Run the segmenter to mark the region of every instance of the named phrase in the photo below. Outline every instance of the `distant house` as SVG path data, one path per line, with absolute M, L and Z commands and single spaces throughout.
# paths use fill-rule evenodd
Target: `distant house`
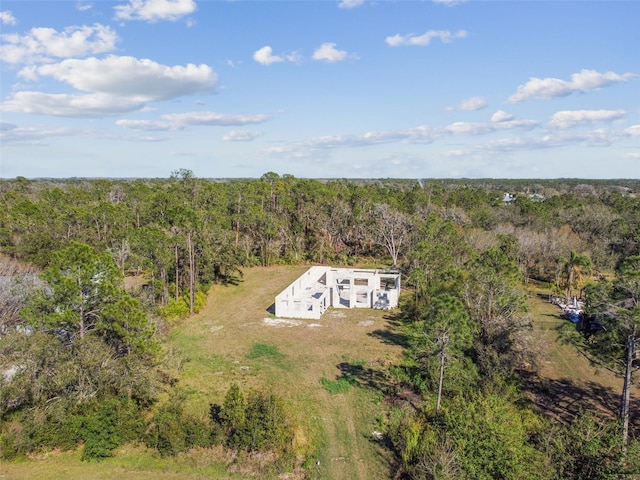
M 360 269 L 338 268 L 326 266 L 314 266 L 297 279 L 277 296 L 275 300 L 275 313 L 276 317 L 311 319 L 319 319 L 328 307 L 341 308 L 363 308 L 386 309 L 397 307 L 400 291 L 400 273 L 396 271 L 391 271 L 372 269 Z
M 515 195 L 513 195 L 507 192 L 504 193 L 503 202 L 505 205 L 508 204 L 512 203 L 516 199 Z

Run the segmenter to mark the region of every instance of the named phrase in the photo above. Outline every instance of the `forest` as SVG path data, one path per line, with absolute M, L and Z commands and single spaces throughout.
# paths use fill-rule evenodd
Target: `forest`
M 595 479 L 640 478 L 640 404 L 634 396 L 640 364 L 640 180 L 376 179 L 301 179 L 268 171 L 259 179 L 203 179 L 182 168 L 163 179 L 0 179 L 0 459 L 19 462 L 43 451 L 80 449 L 83 462 L 111 458 L 123 444 L 138 444 L 164 459 L 196 448 L 269 454 L 270 463 L 256 478 L 316 478 L 313 446 L 300 447 L 298 414 L 283 398 L 269 389 L 247 390 L 232 382 L 222 402 L 211 401 L 207 412 L 190 409 L 180 384 L 180 357 L 166 345 L 173 329 L 202 309 L 212 286 L 242 284 L 244 271 L 278 265 L 390 266 L 403 272 L 401 306 L 391 314 L 402 332 L 402 359 L 383 368 L 379 389 L 385 410 L 380 442 L 390 460 L 389 479 Z M 569 421 L 558 421 L 531 401 L 531 382 L 542 362 L 534 341 L 527 292 L 533 285 L 549 298 L 568 303 L 576 298 L 585 304 L 579 323 L 565 322 L 557 336 L 601 368 L 615 373 L 623 382 L 616 414 L 584 410 Z M 345 380 L 357 378 L 356 365 Z

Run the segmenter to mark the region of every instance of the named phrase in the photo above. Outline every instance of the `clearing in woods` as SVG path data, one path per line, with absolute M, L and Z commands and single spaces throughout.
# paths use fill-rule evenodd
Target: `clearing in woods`
M 529 378 L 528 387 L 534 395 L 534 401 L 541 411 L 561 421 L 567 423 L 582 412 L 597 410 L 612 417 L 618 414 L 623 383 L 623 378 L 604 368 L 597 368 L 589 362 L 588 358 L 571 345 L 563 344 L 558 338 L 560 328 L 569 321 L 560 317 L 561 309 L 547 301 L 548 291 L 531 285 L 529 291 L 530 299 L 529 303 L 533 317 L 534 333 L 540 347 L 540 370 L 538 374 Z M 636 385 L 631 389 L 630 422 L 636 432 L 640 433 L 640 388 Z
M 237 285 L 215 286 L 210 293 L 206 307 L 197 315 L 187 320 L 173 331 L 171 342 L 186 360 L 183 366 L 181 384 L 188 392 L 191 406 L 205 410 L 210 403 L 221 403 L 229 386 L 236 381 L 245 392 L 251 389 L 270 389 L 284 398 L 296 414 L 302 429 L 297 440 L 309 453 L 315 479 L 355 479 L 388 478 L 390 473 L 389 459 L 373 432 L 380 429 L 384 408 L 381 390 L 385 384 L 384 372 L 389 365 L 400 360 L 401 350 L 389 312 L 366 309 L 350 310 L 330 310 L 319 320 L 295 320 L 277 319 L 268 311 L 278 293 L 305 271 L 307 267 L 277 266 L 247 269 Z
M 236 381 L 245 392 L 251 389 L 270 389 L 287 400 L 301 427 L 296 440 L 310 455 L 311 478 L 339 480 L 389 478 L 393 475 L 389 453 L 381 447 L 373 432 L 380 429 L 385 408 L 381 391 L 386 381 L 384 374 L 388 365 L 400 361 L 402 338 L 388 312 L 369 310 L 330 310 L 318 321 L 284 320 L 274 318 L 268 311 L 276 294 L 305 271 L 306 267 L 278 266 L 248 269 L 236 285 L 212 287 L 207 304 L 200 313 L 173 328 L 169 341 L 183 359 L 180 384 L 187 394 L 189 408 L 206 413 L 211 403 L 221 403 L 229 386 Z M 543 289 L 531 289 L 529 293 L 535 336 L 542 345 L 542 367 L 540 374 L 529 379 L 533 400 L 541 410 L 565 422 L 584 409 L 597 409 L 616 415 L 622 380 L 604 369 L 597 372 L 575 348 L 557 342 L 557 329 L 563 322 L 556 307 L 547 302 Z M 132 479 L 161 478 L 186 480 L 208 478 L 242 479 L 250 476 L 225 471 L 225 466 L 211 462 L 211 457 L 206 451 L 170 459 L 159 459 L 142 448 L 128 446 L 119 450 L 116 457 L 100 462 L 80 462 L 80 451 L 42 455 L 29 461 L 0 465 L 0 478 L 25 479 L 35 478 Z M 632 420 L 640 429 L 640 391 L 632 390 Z

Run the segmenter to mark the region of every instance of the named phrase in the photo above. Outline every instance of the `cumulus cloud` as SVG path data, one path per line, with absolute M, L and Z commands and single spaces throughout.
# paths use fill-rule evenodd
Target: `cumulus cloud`
M 420 36 L 413 33 L 402 35 L 398 34 L 386 37 L 385 41 L 390 47 L 409 46 L 428 46 L 433 39 L 440 39 L 442 43 L 450 43 L 456 39 L 465 38 L 468 33 L 464 30 L 459 30 L 453 33 L 447 30 L 429 30 Z
M 286 61 L 289 62 L 297 62 L 301 60 L 300 55 L 296 52 L 294 52 L 282 55 L 274 55 L 271 46 L 265 46 L 253 53 L 253 59 L 257 62 L 264 65 L 270 65 L 274 63 L 278 63 Z
M 123 127 L 134 130 L 147 131 L 168 131 L 177 130 L 182 128 L 181 126 L 174 123 L 157 121 L 143 120 L 134 120 L 122 119 L 116 121 L 116 124 Z
M 539 125 L 538 121 L 530 120 L 512 120 L 513 117 L 503 112 L 498 112 L 492 116 L 491 122 L 455 122 L 443 128 L 446 133 L 454 134 L 473 135 L 485 134 L 500 130 L 520 129 L 527 130 L 531 130 Z M 495 117 L 499 120 L 494 120 Z
M 623 132 L 626 136 L 635 137 L 640 137 L 640 125 L 633 125 L 623 130 Z
M 446 108 L 450 111 L 455 110 L 474 111 L 479 110 L 487 106 L 487 99 L 481 96 L 477 96 L 462 101 L 455 106 Z
M 223 136 L 222 141 L 239 142 L 249 142 L 254 140 L 262 135 L 263 133 L 258 131 L 236 130 L 232 130 Z
M 119 20 L 134 20 L 145 21 L 151 23 L 163 20 L 172 21 L 176 21 L 187 15 L 193 13 L 196 9 L 196 4 L 194 0 L 129 0 L 128 4 L 115 6 L 115 18 Z
M 91 26 L 71 26 L 66 28 L 61 33 L 52 28 L 39 27 L 31 29 L 26 35 L 6 34 L 0 36 L 3 42 L 0 46 L 0 59 L 9 64 L 28 63 L 41 63 L 50 61 L 57 58 L 83 57 L 89 55 L 114 51 L 118 37 L 115 31 L 110 27 L 96 23 Z
M 284 62 L 284 57 L 278 56 L 273 54 L 273 49 L 269 46 L 265 46 L 253 53 L 253 59 L 257 62 L 264 65 L 270 65 L 274 63 Z
M 188 113 L 168 114 L 162 115 L 163 119 L 170 122 L 181 125 L 198 125 L 221 126 L 234 126 L 263 123 L 269 119 L 268 115 L 264 114 L 244 115 L 224 114 L 213 112 L 186 112 Z
M 85 11 L 89 10 L 93 8 L 93 4 L 89 3 L 78 2 L 76 5 L 76 9 L 79 11 Z
M 334 63 L 340 61 L 345 60 L 348 56 L 347 52 L 342 50 L 338 50 L 335 43 L 324 43 L 315 50 L 312 56 L 313 60 L 324 61 L 330 63 Z
M 638 76 L 632 73 L 619 74 L 611 71 L 605 73 L 601 73 L 594 70 L 583 69 L 579 72 L 571 75 L 571 80 L 568 81 L 556 78 L 546 78 L 542 79 L 534 77 L 530 78 L 528 82 L 522 85 L 518 86 L 516 93 L 512 95 L 508 98 L 508 102 L 514 104 L 530 99 L 550 99 L 569 95 L 576 92 L 586 92 L 604 87 L 614 83 L 626 82 Z
M 342 9 L 349 9 L 356 8 L 364 4 L 364 0 L 342 0 L 338 2 L 338 7 Z
M 16 20 L 11 11 L 6 10 L 4 11 L 0 11 L 0 23 L 3 25 L 16 25 Z
M 65 117 L 97 118 L 116 115 L 141 109 L 145 105 L 144 101 L 119 96 L 100 93 L 75 95 L 71 94 L 51 94 L 29 91 L 22 91 L 14 94 L 0 105 L 0 111 L 17 113 L 38 114 Z
M 513 115 L 507 113 L 507 112 L 500 110 L 498 110 L 493 114 L 491 118 L 491 122 L 495 122 L 496 123 L 510 121 L 514 119 Z
M 130 57 L 110 56 L 104 59 L 91 58 L 85 59 L 70 59 L 54 64 L 25 67 L 19 74 L 27 80 L 35 80 L 42 76 L 47 76 L 68 84 L 78 90 L 89 93 L 75 94 L 53 94 L 31 91 L 20 91 L 15 93 L 0 105 L 0 111 L 39 114 L 70 117 L 90 117 L 94 118 L 115 115 L 142 109 L 150 101 L 162 101 L 192 94 L 208 92 L 214 89 L 218 77 L 208 65 L 165 66 L 149 60 Z
M 560 111 L 554 114 L 549 122 L 548 126 L 552 128 L 567 129 L 579 125 L 589 124 L 604 121 L 612 121 L 622 117 L 627 113 L 623 110 L 576 110 L 572 111 Z
M 217 83 L 217 74 L 206 64 L 196 65 L 192 64 L 172 66 L 163 65 L 148 59 L 139 59 L 128 56 L 111 56 L 101 59 L 93 57 L 85 59 L 70 59 L 57 63 L 25 68 L 19 73 L 23 78 L 34 79 L 40 76 L 47 76 L 68 84 L 79 90 L 134 98 L 138 101 L 159 101 L 197 93 L 211 92 Z
M 43 141 L 49 138 L 54 137 L 78 135 L 79 131 L 67 128 L 40 129 L 36 128 L 25 128 L 17 127 L 7 131 L 0 131 L 0 140 L 3 144 L 22 145 L 45 145 Z

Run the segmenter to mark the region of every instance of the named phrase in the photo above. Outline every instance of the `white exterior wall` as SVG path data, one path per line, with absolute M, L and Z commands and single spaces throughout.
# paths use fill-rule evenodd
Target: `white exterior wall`
M 373 269 L 357 269 L 335 268 L 324 266 L 314 266 L 298 278 L 278 295 L 275 300 L 275 316 L 282 317 L 309 319 L 319 319 L 329 306 L 337 308 L 395 308 L 398 304 L 400 285 L 400 273 L 381 272 Z M 380 281 L 384 278 L 393 283 L 392 287 L 382 288 Z

